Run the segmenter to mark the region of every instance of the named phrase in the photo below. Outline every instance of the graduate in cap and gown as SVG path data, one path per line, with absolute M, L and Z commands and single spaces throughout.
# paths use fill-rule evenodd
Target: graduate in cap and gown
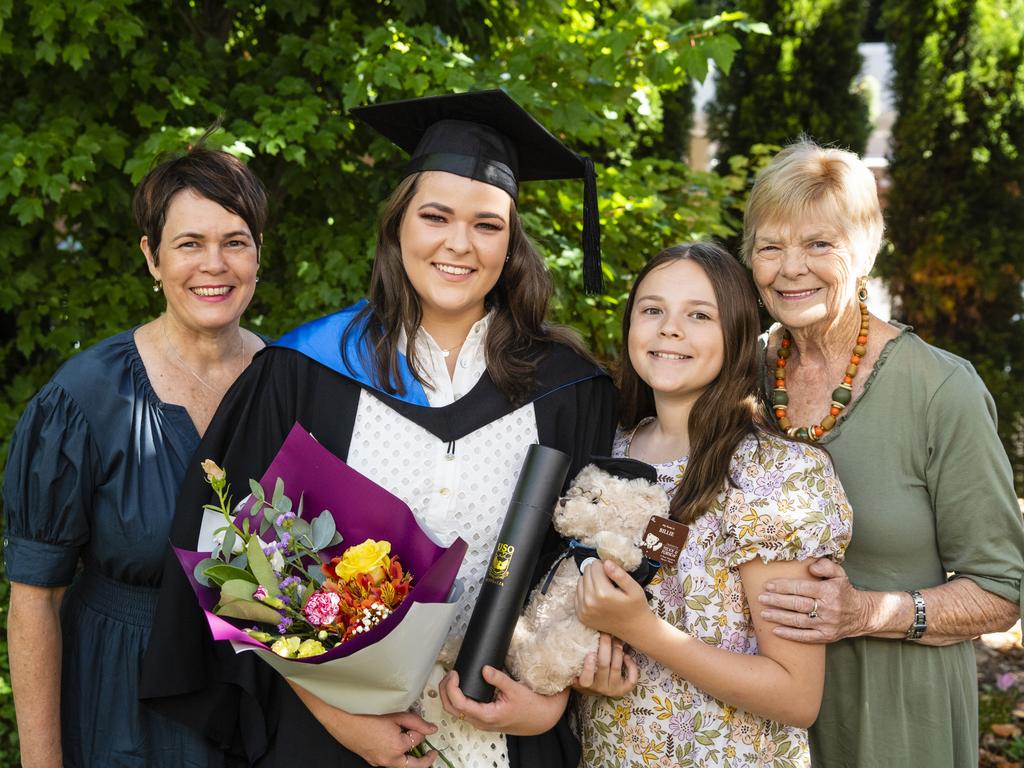
M 421 524 L 443 545 L 460 535 L 469 545 L 459 576 L 466 586 L 451 633 L 455 638 L 465 631 L 527 449 L 536 442 L 571 454 L 570 478 L 595 454 L 608 455 L 615 426 L 615 392 L 609 376 L 592 361 L 571 332 L 544 322 L 552 287 L 544 263 L 525 233 L 515 205 L 520 180 L 585 178 L 584 270 L 588 291 L 601 289 L 593 164 L 569 150 L 502 91 L 489 91 L 385 103 L 353 110 L 355 115 L 412 155 L 406 172 L 381 213 L 368 300 L 295 329 L 261 353 L 226 396 L 203 439 L 183 483 L 170 538 L 175 546 L 198 549 L 204 504 L 212 499 L 198 462 L 209 457 L 222 465 L 236 484 L 262 475 L 296 421 L 348 464 L 407 502 Z M 240 764 L 264 766 L 427 766 L 435 759 L 405 754 L 427 736 L 455 765 L 517 768 L 576 767 L 580 752 L 565 715 L 568 691 L 548 697 L 533 693 L 497 669 L 484 674 L 499 691 L 494 703 L 477 703 L 461 695 L 454 677 L 438 664 L 413 712 L 361 717 L 333 708 L 285 680 L 251 653 L 235 655 L 228 643 L 213 641 L 183 572 L 170 554 L 141 683 L 141 697 L 149 706 L 204 733 Z M 552 553 L 560 546 L 553 530 L 548 536 Z

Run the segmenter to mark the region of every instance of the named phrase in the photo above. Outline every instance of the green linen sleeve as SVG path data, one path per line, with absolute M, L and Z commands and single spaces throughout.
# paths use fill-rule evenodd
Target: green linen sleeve
M 1022 582 L 1024 575 L 1024 525 L 1013 485 L 1011 468 L 997 433 L 995 404 L 980 378 L 968 364 L 956 367 L 934 392 L 927 409 L 927 452 L 926 479 L 935 517 L 939 552 L 944 568 L 956 578 L 968 578 L 985 590 L 1018 604 L 1024 613 Z

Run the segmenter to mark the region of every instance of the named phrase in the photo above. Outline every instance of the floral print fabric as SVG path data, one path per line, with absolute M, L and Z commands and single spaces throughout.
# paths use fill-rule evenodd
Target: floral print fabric
M 705 642 L 738 653 L 757 654 L 757 644 L 738 568 L 757 556 L 766 562 L 830 556 L 840 561 L 851 534 L 851 511 L 827 453 L 815 447 L 760 433 L 748 437 L 737 450 L 729 471 L 734 484 L 720 494 L 714 507 L 691 525 L 687 543 L 675 568 L 662 568 L 649 587 L 652 609 L 665 620 Z M 584 767 L 654 768 L 720 766 L 724 768 L 752 768 L 756 766 L 810 766 L 806 730 L 777 723 L 724 704 L 644 655 L 634 654 L 641 672 L 634 691 L 621 698 L 580 696 L 579 715 Z M 660 484 L 671 494 L 685 469 L 686 458 L 656 466 Z M 614 456 L 627 455 L 629 436 L 620 432 L 615 439 Z

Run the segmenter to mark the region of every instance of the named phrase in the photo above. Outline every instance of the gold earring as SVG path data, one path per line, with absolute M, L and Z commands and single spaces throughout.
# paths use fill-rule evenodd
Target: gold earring
M 153 291 L 158 294 L 162 289 L 162 281 L 159 279 L 154 279 Z
M 857 294 L 858 300 L 862 303 L 866 303 L 868 299 L 867 277 L 866 275 L 858 278 L 858 290 Z

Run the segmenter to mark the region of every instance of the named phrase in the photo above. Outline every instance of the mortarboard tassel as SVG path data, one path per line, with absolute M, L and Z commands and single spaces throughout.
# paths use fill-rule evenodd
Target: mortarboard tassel
M 603 293 L 603 280 L 600 245 L 600 227 L 595 167 L 591 159 L 583 156 L 584 172 L 584 203 L 582 235 L 584 289 L 587 294 L 598 295 Z

